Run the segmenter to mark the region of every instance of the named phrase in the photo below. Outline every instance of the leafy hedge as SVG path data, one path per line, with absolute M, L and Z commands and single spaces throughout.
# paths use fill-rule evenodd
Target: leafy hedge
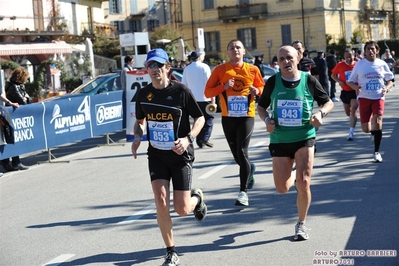
M 395 51 L 396 55 L 395 56 L 397 59 L 399 56 L 399 41 L 398 39 L 394 40 L 395 39 L 391 39 L 384 41 L 385 40 L 381 40 L 377 42 L 380 48 L 380 56 L 382 56 L 387 48 L 387 46 L 389 47 L 390 51 Z
M 66 79 L 64 85 L 65 83 L 65 88 L 67 93 L 69 93 L 79 86 L 83 83 L 81 78 L 79 77 L 71 77 L 73 78 L 68 78 Z
M 12 61 L 2 61 L 1 64 L 1 68 L 4 69 L 10 69 L 14 70 L 22 66 L 19 65 L 19 64 Z

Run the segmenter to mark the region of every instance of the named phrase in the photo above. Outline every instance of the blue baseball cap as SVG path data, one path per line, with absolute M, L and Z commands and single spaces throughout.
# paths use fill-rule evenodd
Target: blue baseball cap
M 156 61 L 163 64 L 163 63 L 168 62 L 169 62 L 169 58 L 167 54 L 163 49 L 159 48 L 151 50 L 150 50 L 147 55 L 146 62 L 147 63 L 150 61 Z
M 202 55 L 197 51 L 191 51 L 193 52 L 189 55 L 190 59 L 196 59 L 200 57 Z

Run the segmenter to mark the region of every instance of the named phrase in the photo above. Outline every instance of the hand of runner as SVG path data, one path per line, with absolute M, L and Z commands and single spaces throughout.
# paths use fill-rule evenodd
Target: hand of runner
M 385 96 L 389 91 L 387 87 L 383 87 L 382 92 L 382 96 Z
M 267 132 L 271 133 L 274 132 L 275 128 L 275 122 L 272 118 L 267 124 L 266 122 L 266 128 Z
M 183 138 L 180 138 L 175 141 L 175 146 L 171 148 L 175 153 L 179 155 L 183 154 L 186 150 L 189 144 L 190 144 L 187 138 L 187 137 Z
M 137 150 L 140 145 L 141 141 L 141 139 L 140 138 L 136 138 L 136 136 L 133 142 L 132 141 L 131 150 L 135 160 L 136 158 L 137 160 Z
M 249 88 L 250 89 L 250 93 L 254 96 L 258 95 L 259 91 L 259 89 L 251 85 Z
M 318 112 L 316 113 L 311 116 L 310 123 L 311 124 L 315 127 L 319 127 L 323 124 L 322 119 L 323 121 L 321 114 L 321 112 Z
M 226 90 L 230 88 L 233 88 L 235 80 L 233 79 L 235 78 L 231 78 L 231 80 L 230 78 L 226 84 L 225 82 L 224 89 Z

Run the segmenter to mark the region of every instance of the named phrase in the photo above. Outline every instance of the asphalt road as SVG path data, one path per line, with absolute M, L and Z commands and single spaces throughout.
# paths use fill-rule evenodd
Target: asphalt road
M 208 215 L 202 223 L 198 223 L 192 214 L 181 218 L 172 210 L 176 246 L 181 255 L 182 265 L 197 266 L 204 265 L 337 265 L 340 258 L 347 258 L 341 262 L 347 265 L 399 265 L 399 192 L 399 86 L 387 95 L 381 151 L 384 161 L 378 165 L 372 162 L 373 148 L 369 135 L 362 133 L 358 123 L 353 143 L 348 141 L 349 119 L 345 116 L 341 103 L 337 103 L 331 114 L 325 118 L 325 124 L 318 131 L 316 156 L 311 188 L 313 197 L 306 224 L 311 228 L 309 241 L 293 242 L 294 227 L 297 219 L 296 208 L 296 193 L 294 189 L 283 195 L 279 195 L 274 188 L 271 167 L 271 159 L 267 148 L 269 138 L 263 122 L 257 117 L 249 155 L 256 165 L 255 186 L 249 193 L 250 206 L 243 208 L 234 205 L 239 190 L 238 167 L 233 161 L 221 129 L 220 116 L 216 118 L 212 139 L 214 149 L 196 149 L 193 185 L 203 189 L 208 207 Z M 125 143 L 123 131 L 110 135 L 117 145 L 97 145 L 106 143 L 105 136 L 53 149 L 51 163 L 36 163 L 48 160 L 48 153 L 42 152 L 22 156 L 22 162 L 30 166 L 30 170 L 6 173 L 0 180 L 0 264 L 5 266 L 58 265 L 161 265 L 163 261 L 164 245 L 157 225 L 152 193 L 147 169 L 146 142 L 141 144 L 139 158 L 135 160 L 130 153 L 130 143 Z

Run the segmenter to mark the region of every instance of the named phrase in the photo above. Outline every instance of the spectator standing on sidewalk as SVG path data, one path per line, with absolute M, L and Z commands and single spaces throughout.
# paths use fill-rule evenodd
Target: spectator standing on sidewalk
M 344 55 L 344 61 L 339 62 L 332 70 L 331 77 L 341 86 L 342 90 L 340 95 L 346 115 L 350 117 L 350 127 L 347 141 L 354 141 L 354 131 L 356 126 L 357 120 L 357 113 L 358 105 L 356 91 L 351 88 L 347 83 L 347 80 L 351 74 L 353 69 L 356 64 L 354 51 L 350 49 L 346 49 Z
M 279 193 L 286 193 L 295 184 L 298 193 L 297 197 L 298 221 L 295 227 L 294 240 L 305 240 L 309 238 L 306 225 L 306 219 L 311 200 L 310 184 L 314 161 L 316 132 L 315 127 L 320 127 L 323 123 L 323 119 L 332 109 L 334 105 L 317 79 L 306 72 L 300 71 L 296 68 L 300 58 L 293 46 L 284 46 L 279 49 L 278 56 L 280 71 L 270 78 L 268 80 L 257 107 L 258 115 L 266 125 L 266 131 L 270 133 L 270 143 L 269 148 L 270 154 L 273 158 L 273 175 L 276 188 Z M 314 100 L 322 107 L 314 112 L 313 105 Z M 296 171 L 291 171 L 295 161 Z
M 364 51 L 365 59 L 357 62 L 347 82 L 347 83 L 352 89 L 357 91 L 361 125 L 363 133 L 371 133 L 371 138 L 374 145 L 373 161 L 377 163 L 382 162 L 382 157 L 379 150 L 382 139 L 382 134 L 383 118 L 385 102 L 385 95 L 391 88 L 393 83 L 394 75 L 389 69 L 388 65 L 382 60 L 377 57 L 380 49 L 378 45 L 375 41 L 369 41 L 365 43 Z M 371 126 L 371 118 L 372 119 L 373 129 Z
M 25 85 L 24 85 L 27 81 L 29 77 L 29 73 L 25 68 L 19 67 L 12 72 L 10 80 L 6 86 L 6 97 L 9 101 L 8 105 L 15 107 L 17 102 L 18 106 L 28 104 L 32 101 L 25 89 Z M 25 170 L 29 169 L 29 167 L 22 164 L 19 156 L 13 156 L 10 162 L 10 158 L 6 158 L 1 160 L 1 164 L 6 171 L 10 171 Z
M 248 148 L 254 127 L 255 107 L 255 96 L 260 96 L 263 90 L 265 84 L 258 68 L 254 65 L 244 62 L 245 47 L 240 40 L 235 39 L 230 41 L 227 46 L 227 54 L 230 60 L 224 64 L 216 66 L 211 75 L 206 85 L 205 92 L 205 97 L 215 97 L 220 95 L 220 102 L 222 113 L 222 125 L 224 134 L 235 161 L 239 166 L 240 187 L 238 197 L 235 203 L 238 206 L 248 206 L 249 202 L 247 194 L 247 189 L 251 189 L 254 184 L 254 180 L 255 164 L 251 163 L 248 154 Z
M 263 67 L 263 56 L 265 55 L 261 54 L 263 55 L 259 55 L 255 56 L 255 58 L 254 65 L 257 66 L 263 78 L 264 74 Z
M 391 72 L 395 75 L 395 70 L 396 62 L 394 58 L 393 58 L 391 54 L 392 52 L 390 53 L 386 53 L 386 56 L 384 60 L 387 64 Z M 392 87 L 395 87 L 395 80 L 393 80 L 393 83 Z
M 392 53 L 386 53 L 386 56 L 384 60 L 387 64 L 391 72 L 394 73 L 394 69 L 395 61 L 391 54 Z
M 328 68 L 326 59 L 324 57 L 324 53 L 323 51 L 319 51 L 317 52 L 317 56 L 314 60 L 314 61 L 316 64 L 318 74 L 318 78 L 320 83 L 323 87 L 327 94 L 331 97 L 329 86 L 328 72 Z
M 134 59 L 132 56 L 128 55 L 126 57 L 125 55 L 124 61 L 125 63 L 123 68 L 121 72 L 121 78 L 122 90 L 125 91 L 126 91 L 126 85 L 127 87 L 126 80 L 126 73 L 129 71 L 135 70 L 133 68 L 134 63 Z
M 205 119 L 205 123 L 201 131 L 196 138 L 196 142 L 200 149 L 206 146 L 212 148 L 213 144 L 208 140 L 210 139 L 213 127 L 213 122 L 214 116 L 206 112 L 206 108 L 208 104 L 215 104 L 215 97 L 209 98 L 205 97 L 204 92 L 206 84 L 211 74 L 211 70 L 209 66 L 202 62 L 202 55 L 197 51 L 193 51 L 189 56 L 191 63 L 184 68 L 182 80 L 182 84 L 186 85 L 192 92 L 203 114 Z
M 12 102 L 4 96 L 3 95 L 3 87 L 1 87 L 0 90 L 0 100 L 6 104 L 6 105 L 11 106 L 15 108 L 18 108 L 20 104 Z M 4 139 L 3 138 L 4 134 L 3 133 L 3 127 L 6 126 L 2 123 L 0 127 L 0 134 L 1 138 L 0 141 L 0 145 L 5 145 L 6 143 Z M 0 111 L 0 115 L 5 118 L 6 118 L 6 114 L 4 114 L 1 112 Z M 2 174 L 4 173 L 0 172 L 0 177 L 4 175 Z M 8 123 L 11 123 L 11 121 L 8 121 Z M 1 67 L 0 65 L 0 69 L 1 71 Z
M 147 128 L 147 138 L 149 143 L 147 153 L 149 170 L 157 214 L 157 220 L 167 252 L 163 266 L 175 266 L 181 263 L 175 246 L 170 211 L 170 180 L 173 184 L 173 201 L 174 209 L 181 217 L 193 212 L 196 220 L 201 221 L 206 217 L 207 207 L 204 202 L 203 192 L 199 188 L 191 189 L 194 157 L 194 149 L 193 145 L 194 139 L 199 133 L 204 123 L 204 117 L 193 95 L 186 86 L 168 79 L 168 73 L 171 67 L 169 62 L 167 53 L 162 49 L 157 48 L 148 52 L 145 64 L 152 82 L 137 92 L 136 105 L 136 120 L 134 126 L 134 140 L 131 147 L 132 153 L 135 159 L 137 158 L 137 150 L 140 144 L 146 122 Z M 193 126 L 190 125 L 190 116 L 194 119 Z
M 330 83 L 330 98 L 331 98 L 333 102 L 339 102 L 339 98 L 338 100 L 335 95 L 336 91 L 336 81 L 331 77 L 332 71 L 333 68 L 337 65 L 336 54 L 335 50 L 331 48 L 330 53 L 326 58 L 328 70 L 328 76 Z

